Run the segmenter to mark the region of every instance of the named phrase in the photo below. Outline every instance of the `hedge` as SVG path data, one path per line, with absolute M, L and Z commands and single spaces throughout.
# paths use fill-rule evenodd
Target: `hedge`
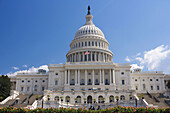
M 91 110 L 87 110 L 83 108 L 76 109 L 74 108 L 48 108 L 44 109 L 46 108 L 42 108 L 32 109 L 34 110 L 23 108 L 7 107 L 1 107 L 0 109 L 0 113 L 170 113 L 170 108 L 158 108 L 140 107 L 134 108 L 136 107 L 122 107 L 118 106 L 120 107 L 109 108 L 102 110 L 95 110 L 97 111 Z

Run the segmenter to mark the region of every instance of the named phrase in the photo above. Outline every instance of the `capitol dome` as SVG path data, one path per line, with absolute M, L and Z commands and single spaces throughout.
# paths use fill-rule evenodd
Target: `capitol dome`
M 99 28 L 94 25 L 92 20 L 93 18 L 93 17 L 90 12 L 90 7 L 88 7 L 88 14 L 85 16 L 86 20 L 85 24 L 81 27 L 79 29 L 76 33 L 74 38 L 70 44 L 70 46 L 71 50 L 67 53 L 66 58 L 67 56 L 67 62 L 89 62 L 87 61 L 94 62 L 108 62 L 112 61 L 113 54 L 112 53 L 108 48 L 109 48 L 109 44 L 105 38 L 104 34 L 103 33 Z

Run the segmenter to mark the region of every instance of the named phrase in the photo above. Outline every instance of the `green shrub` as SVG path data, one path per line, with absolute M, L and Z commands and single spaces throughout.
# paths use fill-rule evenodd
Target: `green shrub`
M 39 108 L 31 110 L 29 109 L 23 108 L 7 107 L 1 107 L 0 109 L 0 113 L 170 113 L 170 108 L 158 108 L 138 107 L 139 108 L 131 107 L 122 107 L 118 106 L 120 107 L 109 108 L 102 110 L 95 110 L 97 111 L 92 110 L 88 110 L 81 108 L 77 109 L 73 108 L 59 108 L 61 109 L 55 108 Z

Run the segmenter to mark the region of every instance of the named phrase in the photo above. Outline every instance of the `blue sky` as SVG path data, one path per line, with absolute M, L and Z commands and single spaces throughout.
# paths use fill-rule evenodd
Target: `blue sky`
M 0 41 L 1 45 L 0 52 L 0 74 L 4 74 L 21 70 L 27 70 L 34 66 L 34 67 L 38 67 L 45 65 L 63 63 L 67 60 L 65 56 L 69 49 L 69 45 L 76 32 L 85 22 L 85 16 L 87 13 L 87 8 L 89 4 L 91 7 L 91 12 L 94 18 L 93 19 L 94 24 L 104 32 L 106 38 L 110 44 L 110 49 L 114 55 L 113 61 L 117 63 L 128 63 L 137 65 L 145 70 L 161 70 L 170 73 L 170 6 L 170 1 L 168 0 L 119 0 L 73 0 L 75 1 L 69 0 L 31 0 L 0 0 Z

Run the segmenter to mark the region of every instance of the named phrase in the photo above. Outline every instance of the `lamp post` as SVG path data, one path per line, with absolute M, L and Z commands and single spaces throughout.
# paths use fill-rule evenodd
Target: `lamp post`
M 119 96 L 114 97 L 116 98 L 117 104 L 117 108 L 118 106 Z

